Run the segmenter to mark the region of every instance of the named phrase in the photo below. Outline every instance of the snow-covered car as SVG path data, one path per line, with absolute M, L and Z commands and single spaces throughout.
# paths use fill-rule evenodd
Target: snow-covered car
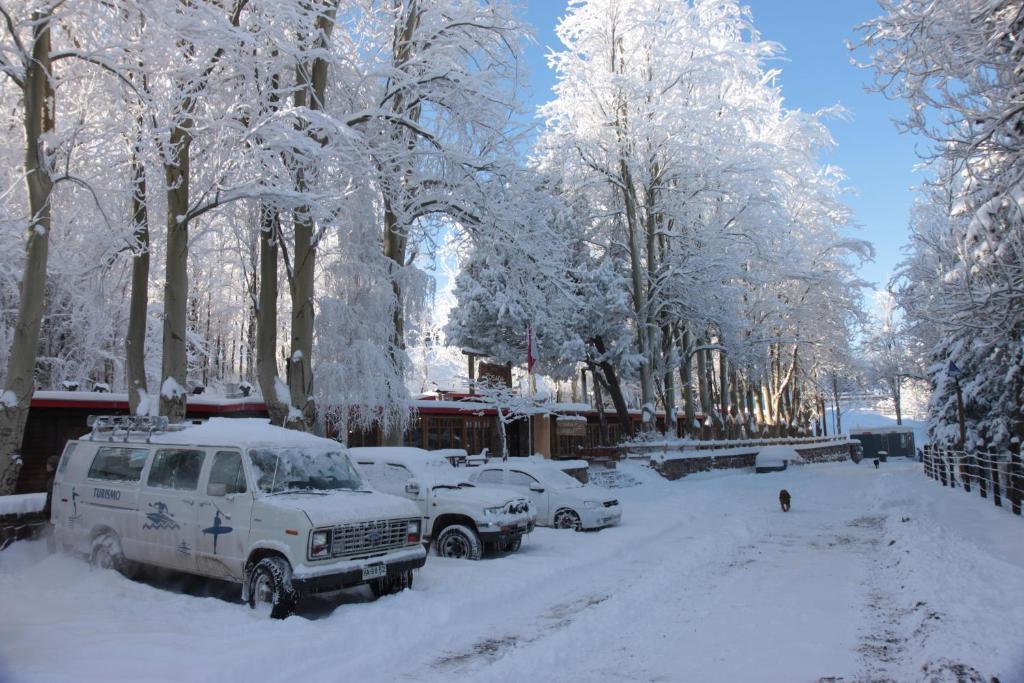
M 475 470 L 470 476 L 470 480 L 481 485 L 501 486 L 528 495 L 537 512 L 537 524 L 559 528 L 593 529 L 616 525 L 621 521 L 622 510 L 618 500 L 610 496 L 607 491 L 595 486 L 582 483 L 562 470 L 556 463 L 525 458 L 519 459 L 513 458 L 506 462 L 492 461 Z
M 241 583 L 243 600 L 279 619 L 288 616 L 301 594 L 326 593 L 365 583 L 379 596 L 411 586 L 414 570 L 425 563 L 420 511 L 410 501 L 369 489 L 338 442 L 272 426 L 267 420 L 216 418 L 200 424 L 172 425 L 154 424 L 152 419 L 103 417 L 94 422 L 92 434 L 67 443 L 56 473 L 51 517 L 58 543 L 68 550 L 86 553 L 97 566 L 112 567 L 129 575 L 139 563 Z
M 485 550 L 518 551 L 523 535 L 533 531 L 536 515 L 527 496 L 513 494 L 508 489 L 476 485 L 468 481 L 461 470 L 452 466 L 444 456 L 420 448 L 404 447 L 357 447 L 348 451 L 367 481 L 375 488 L 386 493 L 406 496 L 417 505 L 423 517 L 424 541 L 432 544 L 439 556 L 479 560 Z

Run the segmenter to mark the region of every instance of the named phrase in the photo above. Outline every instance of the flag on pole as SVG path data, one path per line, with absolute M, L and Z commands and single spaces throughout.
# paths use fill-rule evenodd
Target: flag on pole
M 534 347 L 534 341 L 532 327 L 528 327 L 527 338 L 527 364 L 528 374 L 533 374 L 533 369 L 536 359 Z

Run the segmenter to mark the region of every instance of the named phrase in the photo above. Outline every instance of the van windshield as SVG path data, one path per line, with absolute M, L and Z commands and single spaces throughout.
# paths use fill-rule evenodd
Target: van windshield
M 258 489 L 264 493 L 271 494 L 291 492 L 326 492 L 338 490 L 358 490 L 362 488 L 362 481 L 346 455 L 340 452 L 294 447 L 279 448 L 254 448 L 249 450 L 249 456 L 254 466 Z

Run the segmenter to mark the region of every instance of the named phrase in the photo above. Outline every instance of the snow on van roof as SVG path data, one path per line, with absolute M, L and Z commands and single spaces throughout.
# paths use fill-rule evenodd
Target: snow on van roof
M 198 424 L 187 426 L 183 429 L 155 434 L 149 439 L 154 443 L 188 445 L 233 446 L 239 447 L 276 445 L 281 446 L 294 446 L 299 445 L 342 449 L 341 445 L 337 442 L 300 431 L 287 429 L 271 425 L 268 418 L 228 418 L 214 417 Z
M 404 461 L 410 459 L 422 459 L 432 455 L 432 452 L 421 448 L 413 447 L 354 447 L 346 449 L 352 458 L 374 459 L 391 458 L 397 460 Z

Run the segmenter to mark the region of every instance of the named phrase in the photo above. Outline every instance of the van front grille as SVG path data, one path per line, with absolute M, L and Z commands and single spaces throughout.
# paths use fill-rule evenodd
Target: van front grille
M 334 528 L 331 551 L 333 557 L 357 556 L 376 554 L 408 546 L 408 524 L 415 519 L 401 519 L 399 520 L 382 520 L 345 524 Z

